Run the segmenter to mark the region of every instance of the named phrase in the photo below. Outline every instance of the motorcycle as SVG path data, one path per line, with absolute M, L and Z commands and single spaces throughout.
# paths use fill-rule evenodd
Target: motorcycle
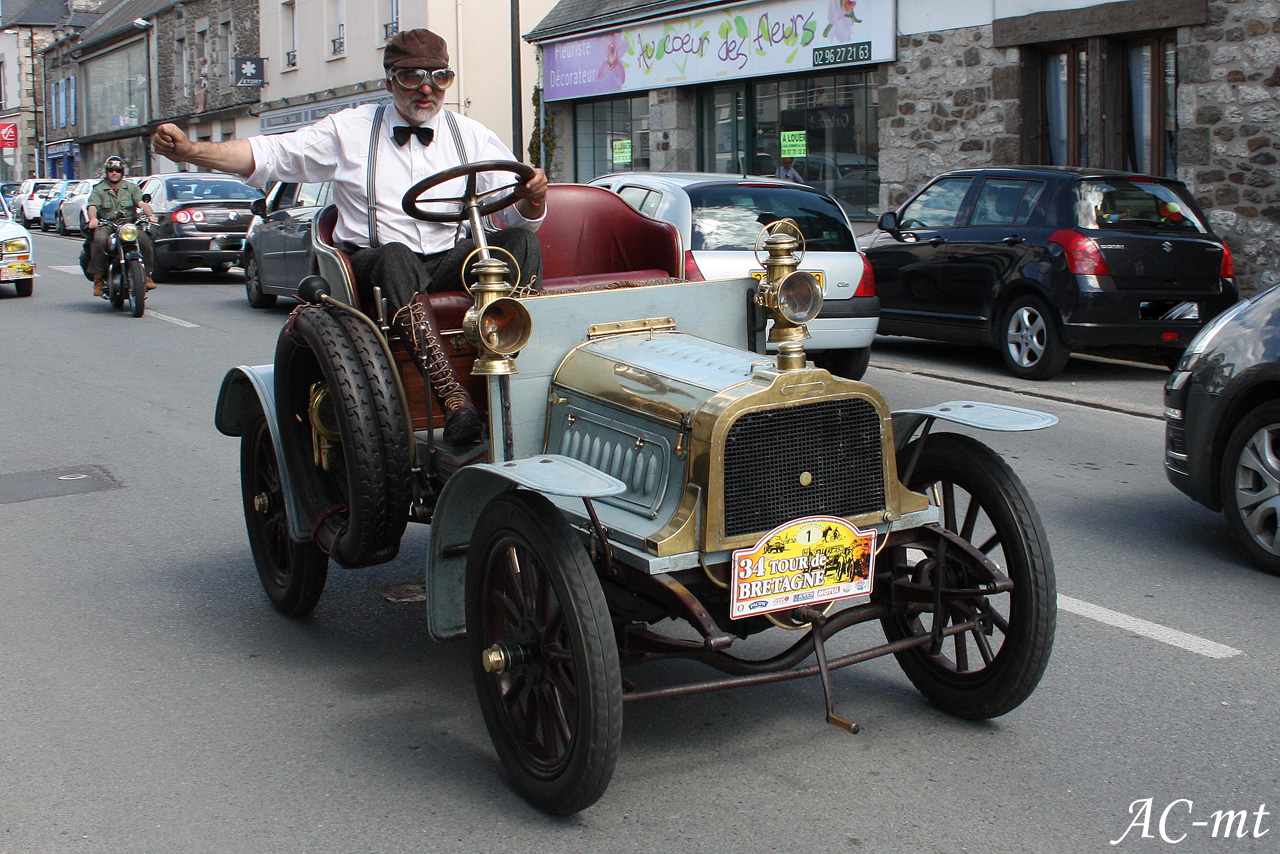
M 99 224 L 112 230 L 107 243 L 109 265 L 104 278 L 106 287 L 103 296 L 116 309 L 122 308 L 127 299 L 133 317 L 140 317 L 144 314 L 146 293 L 145 271 L 139 240 L 140 234 L 150 229 L 150 218 L 141 212 L 134 221 L 103 221 Z M 87 278 L 93 279 L 88 271 L 88 261 L 93 234 L 88 232 L 81 256 L 81 266 Z

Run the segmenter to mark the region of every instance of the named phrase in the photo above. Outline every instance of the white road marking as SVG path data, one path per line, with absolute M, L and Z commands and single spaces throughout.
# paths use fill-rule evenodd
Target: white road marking
M 198 324 L 152 311 L 146 311 L 144 317 L 151 317 L 175 324 L 187 328 L 199 328 Z
M 49 269 L 55 270 L 63 273 L 83 275 L 83 272 L 78 265 L 47 265 Z
M 1220 659 L 1243 654 L 1241 650 L 1083 601 L 1058 594 L 1058 608 L 1069 612 L 1211 658 Z

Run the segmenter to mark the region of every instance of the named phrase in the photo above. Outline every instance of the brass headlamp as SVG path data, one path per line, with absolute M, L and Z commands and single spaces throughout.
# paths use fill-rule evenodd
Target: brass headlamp
M 763 261 L 766 270 L 765 279 L 757 289 L 754 300 L 771 312 L 774 323 L 767 340 L 778 345 L 778 370 L 802 370 L 806 364 L 803 341 L 810 337 L 806 325 L 818 315 L 823 303 L 822 286 L 814 275 L 797 269 L 801 259 L 795 254 L 803 238 L 793 220 L 781 220 L 766 227 L 764 234 L 769 236 L 762 241 L 769 254 Z M 796 236 L 784 233 L 793 230 Z
M 507 282 L 508 265 L 499 258 L 481 258 L 472 269 L 478 282 L 470 288 L 475 302 L 463 317 L 463 332 L 466 339 L 480 350 L 471 372 L 477 375 L 513 375 L 517 370 L 513 356 L 525 346 L 531 334 L 531 319 L 527 309 L 520 301 L 509 296 L 512 286 Z M 488 247 L 488 252 L 503 251 L 495 247 Z

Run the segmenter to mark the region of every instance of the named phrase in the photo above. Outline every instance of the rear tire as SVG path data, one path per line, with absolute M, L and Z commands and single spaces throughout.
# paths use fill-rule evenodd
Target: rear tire
M 249 251 L 244 264 L 246 296 L 251 307 L 257 309 L 264 309 L 274 307 L 277 302 L 277 296 L 273 294 L 267 294 L 263 292 L 258 262 L 254 253 Z
M 1048 380 L 1060 373 L 1068 361 L 1069 352 L 1062 340 L 1057 320 L 1052 311 L 1040 297 L 1033 295 L 1023 295 L 1012 301 L 1001 316 L 997 345 L 1006 368 L 1016 377 L 1031 380 Z
M 931 492 L 935 485 L 942 499 L 942 525 L 985 554 L 1013 583 L 1012 591 L 945 600 L 941 616 L 930 606 L 903 606 L 902 612 L 881 620 L 889 642 L 930 633 L 938 619 L 945 628 L 978 616 L 987 619 L 987 630 L 971 630 L 946 638 L 935 656 L 925 644 L 895 654 L 903 671 L 922 694 L 941 709 L 965 719 L 985 719 L 1005 714 L 1021 704 L 1035 689 L 1048 663 L 1056 628 L 1056 585 L 1053 564 L 1042 523 L 1022 483 L 1000 456 L 978 440 L 956 433 L 935 433 L 908 445 L 898 456 L 901 465 L 908 464 L 919 441 L 926 442 L 906 486 L 917 492 Z M 891 567 L 896 580 L 905 576 L 918 584 L 932 586 L 941 560 L 944 586 L 971 588 L 981 581 L 968 566 L 973 559 L 925 539 L 908 546 L 885 550 L 881 565 Z M 877 586 L 880 595 L 887 597 L 891 590 Z
M 1280 576 L 1280 463 L 1276 460 L 1280 447 L 1280 401 L 1270 401 L 1257 407 L 1245 415 L 1228 440 L 1223 457 L 1220 486 L 1223 511 L 1228 528 L 1236 541 L 1253 563 L 1265 572 Z
M 146 288 L 144 271 L 140 261 L 133 260 L 128 262 L 125 272 L 129 294 L 129 298 L 133 317 L 137 318 L 143 316 L 145 309 Z
M 160 283 L 170 281 L 172 276 L 172 271 L 159 260 L 159 255 L 153 249 L 153 261 L 151 273 L 153 281 Z
M 69 234 L 64 218 L 60 211 L 56 217 L 56 230 L 59 235 L 65 236 Z
M 232 264 L 228 262 L 223 262 L 211 265 L 212 272 L 219 275 L 226 274 L 231 269 Z
M 124 276 L 123 272 L 113 272 L 109 266 L 107 271 L 106 284 L 110 303 L 113 309 L 120 310 L 123 306 L 125 301 L 124 286 Z
M 241 473 L 243 505 L 251 551 L 264 589 L 275 608 L 289 617 L 300 617 L 312 612 L 319 600 L 327 579 L 328 557 L 310 541 L 299 543 L 291 538 L 281 476 L 271 432 L 265 417 L 260 414 L 241 441 Z

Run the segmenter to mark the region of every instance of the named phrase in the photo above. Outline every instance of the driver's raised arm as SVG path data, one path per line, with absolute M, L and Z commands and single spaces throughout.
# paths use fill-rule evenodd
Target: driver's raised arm
M 152 143 L 155 152 L 175 162 L 191 163 L 205 169 L 249 176 L 254 170 L 254 156 L 249 141 L 245 139 L 235 139 L 218 142 L 190 140 L 184 131 L 174 123 L 162 123 L 153 134 Z

